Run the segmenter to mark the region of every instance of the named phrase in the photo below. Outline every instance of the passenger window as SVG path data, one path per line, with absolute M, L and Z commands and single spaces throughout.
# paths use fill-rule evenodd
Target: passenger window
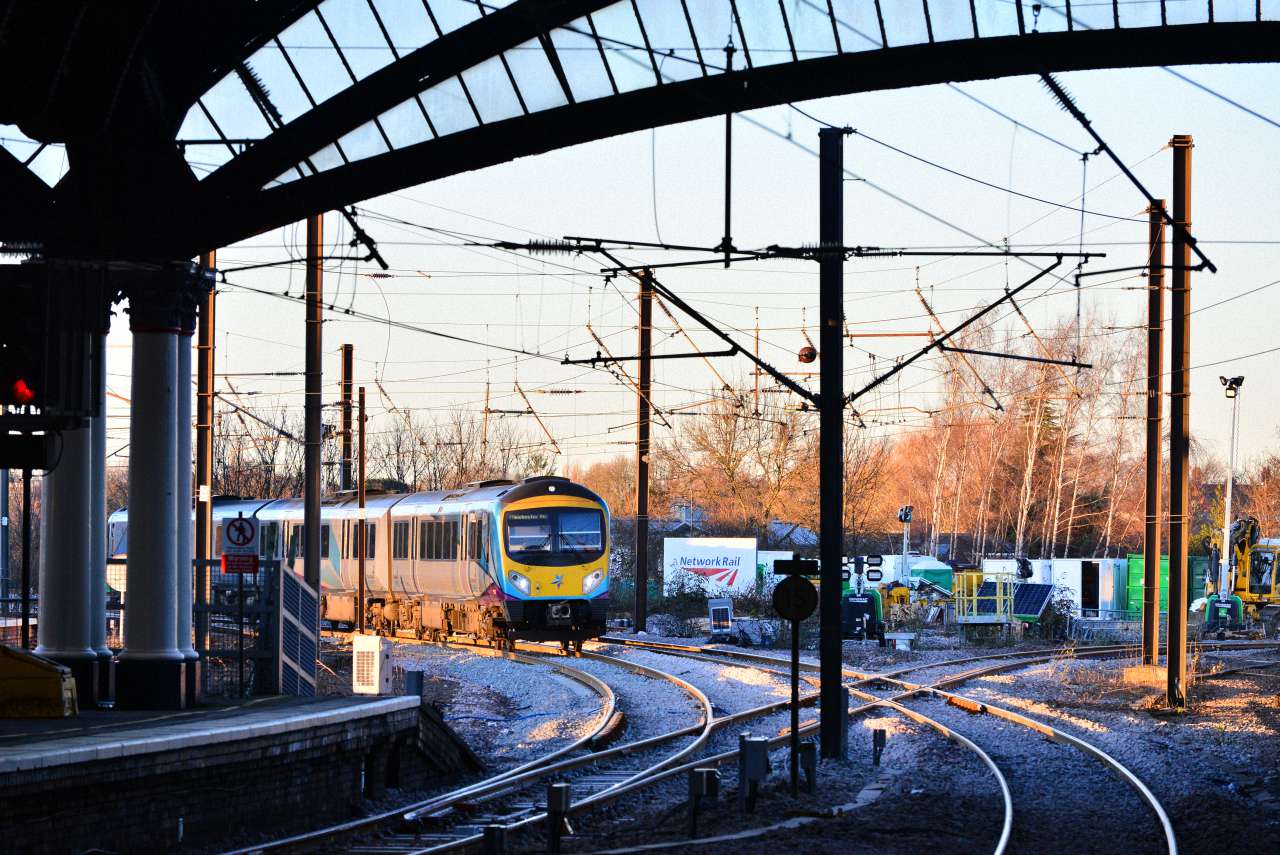
M 321 537 L 320 554 L 322 558 L 329 558 L 330 529 L 330 525 L 322 525 L 320 532 Z
M 366 533 L 367 543 L 366 558 L 370 560 L 375 559 L 376 531 L 376 523 L 370 523 L 366 522 Z
M 404 560 L 410 558 L 410 538 L 411 532 L 410 523 L 406 522 L 395 522 L 393 525 L 393 560 Z

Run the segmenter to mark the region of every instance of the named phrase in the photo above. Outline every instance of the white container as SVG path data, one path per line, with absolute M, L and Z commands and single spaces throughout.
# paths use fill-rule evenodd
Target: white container
M 387 695 L 392 693 L 391 643 L 389 639 L 372 635 L 355 635 L 353 639 L 353 690 L 354 694 L 379 695 Z

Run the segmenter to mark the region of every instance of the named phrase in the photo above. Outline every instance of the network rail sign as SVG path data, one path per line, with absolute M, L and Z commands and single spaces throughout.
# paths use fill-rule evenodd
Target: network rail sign
M 698 588 L 709 594 L 741 593 L 751 590 L 757 581 L 756 542 L 755 538 L 664 538 L 664 591 L 669 594 L 681 589 Z

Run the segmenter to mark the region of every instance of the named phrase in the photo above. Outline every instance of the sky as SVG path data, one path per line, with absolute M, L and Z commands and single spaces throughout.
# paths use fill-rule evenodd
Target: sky
M 357 382 L 368 386 L 372 432 L 391 429 L 397 408 L 440 419 L 455 411 L 480 415 L 488 382 L 492 409 L 523 409 L 514 385 L 518 382 L 558 442 L 564 464 L 588 464 L 633 450 L 634 395 L 607 371 L 558 363 L 596 354 L 589 325 L 615 355 L 633 355 L 636 345 L 635 282 L 600 277 L 601 259 L 591 256 L 531 256 L 458 244 L 587 236 L 714 246 L 723 234 L 723 118 L 716 118 L 616 137 L 443 179 L 359 204 L 360 221 L 393 268 L 385 279 L 371 263 L 330 260 L 325 280 L 326 303 L 475 340 L 464 344 L 332 312 L 324 326 L 324 386 L 337 401 L 339 344 L 355 345 Z M 1023 248 L 1075 248 L 1081 239 L 1081 213 L 1006 193 L 1005 188 L 1075 208 L 1086 189 L 1083 242 L 1098 267 L 1141 265 L 1146 256 L 1145 200 L 1103 155 L 1080 160 L 1091 141 L 1034 78 L 1016 78 L 796 102 L 810 116 L 858 130 L 844 142 L 845 166 L 862 179 L 844 183 L 846 245 L 975 248 L 974 236 Z M 1228 413 L 1217 376 L 1242 373 L 1241 452 L 1246 459 L 1279 444 L 1280 349 L 1275 333 L 1280 300 L 1280 172 L 1274 164 L 1280 129 L 1219 100 L 1162 69 L 1068 73 L 1060 77 L 1100 133 L 1157 197 L 1171 197 L 1170 135 L 1194 136 L 1193 232 L 1220 272 L 1193 276 L 1192 374 L 1192 431 L 1213 452 L 1225 455 Z M 301 419 L 304 323 L 301 303 L 247 289 L 301 295 L 304 228 L 298 224 L 219 250 L 218 266 L 228 272 L 218 294 L 217 366 L 244 401 L 273 402 Z M 733 236 L 737 247 L 813 244 L 817 237 L 817 157 L 817 123 L 784 105 L 734 117 Z M 817 265 L 792 260 L 687 269 L 662 273 L 663 282 L 751 348 L 758 317 L 762 356 L 787 372 L 810 371 L 795 355 L 817 332 Z M 851 330 L 924 332 L 929 326 L 914 292 L 917 283 L 949 325 L 1035 271 L 1025 261 L 879 258 L 849 261 L 845 268 L 845 308 Z M 1280 118 L 1280 66 L 1240 65 L 1175 69 L 1273 119 Z M 703 410 L 720 383 L 700 359 L 654 362 L 655 405 Z M 110 452 L 127 461 L 130 336 L 120 314 L 108 342 Z M 1120 328 L 1145 322 L 1145 280 L 1134 278 L 1085 289 L 1081 307 Z M 921 344 L 921 338 L 862 339 L 845 355 L 849 390 Z M 1076 311 L 1073 288 L 1053 282 L 1033 287 L 1023 305 L 1040 331 Z M 885 389 L 886 396 L 926 410 L 939 395 L 934 359 Z M 930 426 L 928 415 L 898 411 L 870 423 L 871 433 L 893 435 Z M 662 312 L 655 308 L 655 351 L 668 354 L 691 349 Z M 741 357 L 713 362 L 728 382 L 749 388 L 751 365 Z M 345 222 L 330 213 L 325 230 L 335 255 L 351 255 Z M 677 260 L 671 253 L 634 249 L 621 254 L 629 264 Z M 992 185 L 985 186 L 878 145 L 863 134 Z M 681 315 L 681 324 L 702 349 L 719 346 Z M 528 416 L 506 416 L 535 439 L 540 429 Z M 974 95 L 1022 123 L 1022 129 L 963 95 Z M 954 225 L 932 219 L 876 189 L 872 183 Z M 272 268 L 235 272 L 233 267 L 279 261 Z M 517 357 L 484 343 L 542 354 Z

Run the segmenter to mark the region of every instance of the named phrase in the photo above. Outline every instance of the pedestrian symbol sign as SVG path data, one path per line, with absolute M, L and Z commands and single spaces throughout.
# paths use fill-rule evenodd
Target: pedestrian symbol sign
M 257 518 L 241 516 L 224 521 L 222 528 L 221 559 L 223 573 L 257 573 L 259 558 L 259 528 Z

